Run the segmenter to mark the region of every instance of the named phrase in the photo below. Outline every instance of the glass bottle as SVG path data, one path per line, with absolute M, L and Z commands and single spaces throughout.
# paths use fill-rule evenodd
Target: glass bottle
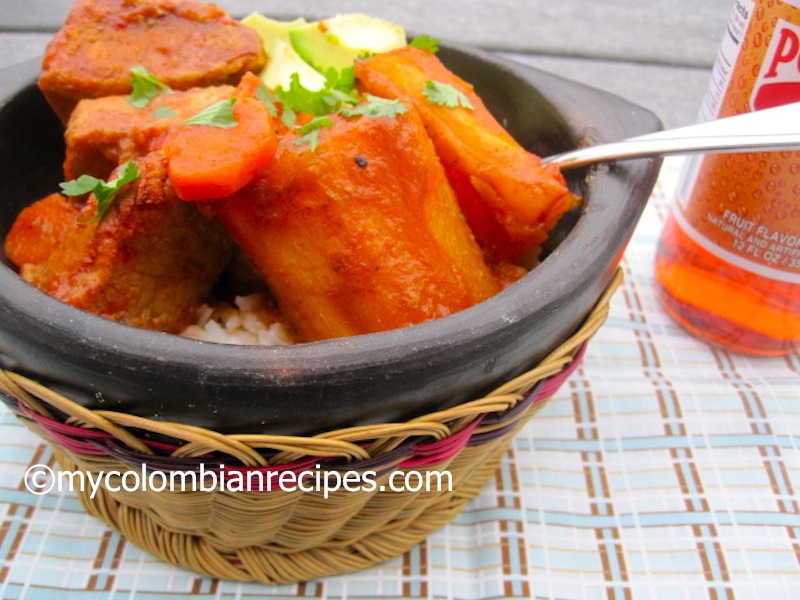
M 794 351 L 800 338 L 800 151 L 695 156 L 687 161 L 676 189 L 676 200 L 660 238 L 655 267 L 655 277 L 660 303 L 679 324 L 706 341 L 742 352 L 766 355 L 780 355 Z M 800 0 L 736 0 L 699 118 L 708 120 L 800 101 Z

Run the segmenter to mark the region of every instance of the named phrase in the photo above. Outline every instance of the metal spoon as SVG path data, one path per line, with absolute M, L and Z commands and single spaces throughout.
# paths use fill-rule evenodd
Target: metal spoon
M 563 170 L 599 162 L 657 156 L 765 151 L 800 149 L 800 102 L 777 107 L 669 130 L 661 131 L 616 142 L 581 148 L 544 158 L 543 163 L 555 163 Z

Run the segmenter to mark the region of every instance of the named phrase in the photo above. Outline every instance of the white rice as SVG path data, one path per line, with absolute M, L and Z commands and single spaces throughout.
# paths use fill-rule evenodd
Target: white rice
M 259 293 L 251 295 L 236 297 L 233 305 L 222 303 L 211 306 L 205 304 L 199 309 L 196 322 L 181 332 L 182 336 L 198 340 L 218 343 L 248 345 L 286 345 L 294 343 L 286 326 L 276 320 L 274 311 L 269 309 L 269 304 L 266 295 Z

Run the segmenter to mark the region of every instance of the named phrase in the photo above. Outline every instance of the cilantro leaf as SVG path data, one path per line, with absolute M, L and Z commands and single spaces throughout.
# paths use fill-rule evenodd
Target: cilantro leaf
M 203 125 L 216 127 L 226 129 L 235 127 L 238 125 L 233 112 L 233 106 L 236 100 L 234 97 L 229 99 L 220 101 L 209 106 L 184 122 L 184 125 Z
M 474 111 L 474 107 L 466 95 L 456 89 L 451 85 L 429 80 L 425 82 L 423 92 L 427 99 L 432 103 L 452 108 L 462 107 Z
M 283 122 L 286 127 L 291 129 L 295 126 L 297 119 L 297 115 L 290 105 L 282 103 L 281 121 Z
M 136 108 L 143 108 L 147 106 L 150 101 L 162 93 L 171 93 L 172 89 L 167 85 L 160 81 L 156 76 L 151 74 L 144 66 L 139 65 L 130 68 L 132 79 L 132 92 L 127 101 Z
M 331 128 L 333 124 L 331 118 L 326 116 L 321 116 L 313 119 L 306 124 L 298 127 L 298 131 L 302 134 L 304 134 L 324 128 Z
M 319 144 L 319 129 L 310 132 L 298 138 L 294 143 L 295 146 L 299 146 L 308 143 L 312 152 L 315 151 Z
M 98 187 L 94 192 L 98 202 L 97 214 L 95 219 L 99 221 L 103 217 L 115 195 L 119 192 L 122 187 L 134 181 L 139 178 L 137 164 L 131 161 L 125 165 L 122 175 Z
M 256 91 L 256 96 L 262 103 L 266 105 L 271 117 L 276 118 L 278 113 L 276 105 L 278 101 L 277 97 L 271 92 L 267 86 L 261 83 Z
M 65 196 L 81 196 L 92 192 L 99 186 L 106 183 L 101 180 L 89 175 L 82 175 L 73 181 L 59 183 L 59 185 Z
M 179 114 L 167 106 L 163 106 L 153 111 L 153 117 L 158 120 L 170 118 L 174 117 Z
M 310 90 L 302 85 L 297 74 L 292 74 L 288 91 L 280 86 L 276 91 L 276 95 L 283 105 L 298 113 L 307 113 L 317 116 L 321 116 L 335 112 L 344 104 L 356 104 L 357 98 L 353 95 L 355 88 L 350 91 L 338 76 L 338 71 L 330 70 L 328 75 L 336 74 L 326 80 L 326 84 L 321 90 Z
M 324 116 L 319 116 L 304 125 L 297 128 L 301 136 L 294 143 L 295 147 L 308 143 L 312 151 L 315 151 L 319 143 L 319 133 L 322 128 L 331 128 L 333 123 L 330 117 Z
M 435 55 L 439 50 L 440 40 L 434 38 L 424 33 L 423 35 L 413 38 L 409 44 L 412 47 L 427 51 Z
M 330 89 L 325 97 L 328 104 L 334 108 L 334 112 L 340 107 L 344 105 L 349 105 L 351 106 L 357 104 L 359 100 L 357 93 L 350 93 L 337 89 Z
M 336 90 L 352 97 L 356 96 L 355 88 L 356 82 L 355 69 L 354 65 L 338 70 L 332 67 L 326 70 L 324 74 L 326 81 L 325 88 L 329 90 Z
M 345 108 L 340 111 L 342 115 L 348 118 L 359 115 L 367 117 L 394 117 L 407 112 L 406 106 L 399 100 L 391 100 L 367 94 L 365 95 L 366 102 L 353 108 Z
M 275 94 L 283 106 L 284 112 L 282 119 L 289 127 L 293 126 L 295 113 L 308 113 L 315 116 L 322 116 L 336 112 L 343 106 L 358 104 L 358 94 L 355 87 L 355 74 L 353 66 L 340 70 L 331 67 L 325 73 L 325 83 L 320 90 L 310 90 L 302 85 L 297 73 L 292 73 L 288 89 L 281 86 L 275 90 Z
M 107 182 L 89 175 L 82 175 L 78 178 L 69 182 L 60 183 L 60 187 L 66 196 L 79 196 L 94 192 L 97 202 L 97 211 L 94 219 L 86 224 L 100 221 L 107 211 L 113 199 L 123 186 L 132 182 L 140 177 L 136 163 L 129 161 L 124 167 L 121 175 Z
M 316 91 L 308 89 L 301 84 L 298 73 L 292 73 L 288 90 L 281 86 L 276 89 L 276 94 L 278 98 L 285 107 L 287 106 L 296 113 L 303 112 L 318 116 L 332 112 L 333 108 L 325 99 L 325 89 Z

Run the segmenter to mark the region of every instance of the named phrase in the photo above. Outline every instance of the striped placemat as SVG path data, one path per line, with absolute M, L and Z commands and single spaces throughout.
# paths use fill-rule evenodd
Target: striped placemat
M 498 598 L 680 598 L 766 598 L 773 600 L 800 598 L 800 355 L 771 359 L 750 358 L 710 347 L 685 334 L 660 310 L 653 291 L 652 268 L 655 247 L 677 177 L 679 160 L 668 160 L 624 260 L 625 283 L 613 301 L 611 318 L 589 346 L 585 361 L 566 386 L 516 438 L 493 482 L 455 521 L 400 558 L 368 571 L 301 584 L 269 587 L 203 578 L 156 561 L 86 514 L 73 494 L 53 492 L 38 497 L 25 490 L 23 475 L 32 464 L 53 462 L 51 451 L 4 409 L 0 408 L 0 596 L 4 599 L 171 599 L 191 596 L 226 599 L 253 598 L 420 598 L 464 600 Z

